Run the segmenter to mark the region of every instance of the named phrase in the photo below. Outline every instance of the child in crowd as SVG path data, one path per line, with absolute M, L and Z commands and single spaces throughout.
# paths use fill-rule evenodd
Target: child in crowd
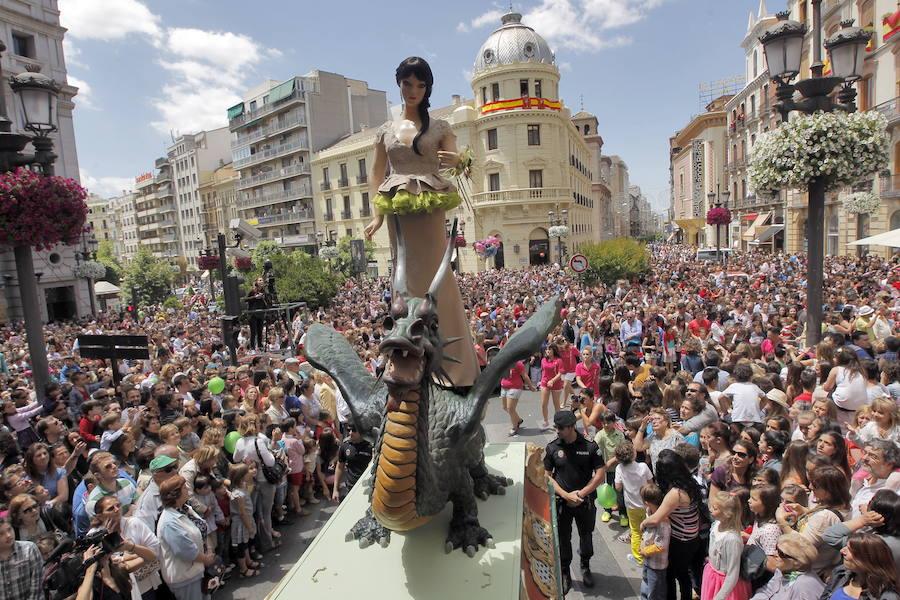
M 82 405 L 82 415 L 79 424 L 79 433 L 84 441 L 91 448 L 99 448 L 100 440 L 97 435 L 98 431 L 98 424 L 102 417 L 102 405 L 99 401 L 89 400 Z
M 206 540 L 208 551 L 215 552 L 217 545 L 217 524 L 224 521 L 224 515 L 219 507 L 217 499 L 213 491 L 211 481 L 213 479 L 206 475 L 199 474 L 195 477 L 194 484 L 194 495 L 197 501 L 205 507 L 206 511 L 200 514 L 205 520 L 207 524 L 207 538 Z
M 710 530 L 709 559 L 703 571 L 701 590 L 701 600 L 749 600 L 752 587 L 748 581 L 740 579 L 740 569 L 743 544 L 741 533 L 743 529 L 742 520 L 742 508 L 738 496 L 725 492 L 719 492 L 710 497 L 709 510 L 714 522 Z
M 119 413 L 108 413 L 100 419 L 97 426 L 97 430 L 101 432 L 100 445 L 100 450 L 104 451 L 108 451 L 112 443 L 130 430 L 130 425 L 122 425 Z
M 640 554 L 643 559 L 642 581 L 640 590 L 641 600 L 665 600 L 667 593 L 668 548 L 670 539 L 671 527 L 667 517 L 656 525 L 645 528 L 640 539 Z M 653 515 L 659 508 L 665 496 L 659 486 L 652 482 L 648 482 L 640 488 L 640 494 L 646 515 Z
M 616 473 L 616 450 L 619 445 L 626 441 L 625 435 L 617 426 L 617 417 L 611 412 L 607 411 L 603 414 L 602 419 L 603 426 L 595 435 L 594 439 L 602 453 L 603 460 L 606 466 L 606 484 L 615 485 Z M 625 526 L 627 522 L 626 506 L 621 494 L 617 494 L 619 499 L 617 508 L 621 525 Z M 612 513 L 604 509 L 601 515 L 602 522 L 610 522 Z
M 304 472 L 302 492 L 303 497 L 309 504 L 318 504 L 320 501 L 315 497 L 314 488 L 316 477 L 316 471 L 318 463 L 318 445 L 314 438 L 308 437 L 303 438 L 304 450 L 304 455 L 303 459 L 304 465 Z
M 256 536 L 256 524 L 253 517 L 253 508 L 251 498 L 250 484 L 252 480 L 250 464 L 239 463 L 231 466 L 229 473 L 229 478 L 232 486 L 230 508 L 232 516 L 230 533 L 232 554 L 238 565 L 240 576 L 244 579 L 258 575 L 260 565 L 252 560 L 249 551 L 250 540 Z
M 214 477 L 210 479 L 210 484 L 223 520 L 217 522 L 216 534 L 217 536 L 216 549 L 217 553 L 226 565 L 226 574 L 232 570 L 234 565 L 229 561 L 230 545 L 230 496 L 227 486 L 231 482 L 228 480 L 222 480 Z
M 289 418 L 282 422 L 284 450 L 288 461 L 288 472 L 287 479 L 288 487 L 287 502 L 290 511 L 301 515 L 308 515 L 309 511 L 302 506 L 306 503 L 300 497 L 300 490 L 303 484 L 304 476 L 304 464 L 305 446 L 299 436 L 295 419 Z
M 170 445 L 179 448 L 179 458 L 178 456 L 179 469 L 185 465 L 191 458 L 181 449 L 181 435 L 178 426 L 173 423 L 169 423 L 160 427 L 159 434 L 163 444 Z
M 615 456 L 617 463 L 615 470 L 615 489 L 623 494 L 627 517 L 627 524 L 630 529 L 631 553 L 629 557 L 640 565 L 644 561 L 640 551 L 641 539 L 640 526 L 646 516 L 640 491 L 642 487 L 653 479 L 652 474 L 646 463 L 635 461 L 635 451 L 634 444 L 627 440 L 622 442 L 616 447 Z
M 178 427 L 181 440 L 179 448 L 190 457 L 200 445 L 200 439 L 194 428 L 192 420 L 186 416 L 176 418 L 172 424 Z

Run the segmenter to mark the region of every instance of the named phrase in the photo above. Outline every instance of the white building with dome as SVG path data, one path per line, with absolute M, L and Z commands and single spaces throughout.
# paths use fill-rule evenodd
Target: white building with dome
M 602 138 L 597 131 L 597 117 L 584 111 L 574 117 L 559 95 L 560 73 L 549 45 L 534 29 L 522 23 L 520 14 L 511 12 L 502 17 L 500 27 L 490 34 L 476 54 L 471 82 L 473 99 L 465 100 L 455 95 L 451 105 L 432 110 L 432 116 L 450 121 L 460 149 L 470 146 L 476 155 L 468 197 L 472 200 L 448 214 L 448 218 L 460 217 L 469 246 L 458 253 L 459 267 L 465 272 L 497 267 L 514 268 L 559 262 L 559 244 L 549 237 L 551 210 L 557 218 L 564 213 L 570 234 L 563 239 L 565 259 L 577 250 L 581 244 L 613 236 L 603 234 L 609 228 L 610 194 L 607 170 L 601 167 Z M 314 191 L 326 172 L 340 172 L 341 165 L 374 164 L 374 128 L 348 137 L 317 153 L 313 161 Z M 370 190 L 364 184 L 350 190 L 350 211 L 344 211 L 341 222 L 324 222 L 326 199 L 321 193 L 316 196 L 317 229 L 328 235 L 362 237 L 363 229 L 371 217 Z M 471 243 L 492 235 L 499 237 L 503 244 L 495 259 L 478 260 Z M 386 275 L 389 261 L 386 234 L 376 236 L 378 274 Z

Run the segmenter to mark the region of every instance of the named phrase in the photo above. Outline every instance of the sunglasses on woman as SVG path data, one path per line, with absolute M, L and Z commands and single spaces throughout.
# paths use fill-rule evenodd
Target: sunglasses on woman
M 739 458 L 744 459 L 748 458 L 750 455 L 746 452 L 732 449 L 732 453 Z

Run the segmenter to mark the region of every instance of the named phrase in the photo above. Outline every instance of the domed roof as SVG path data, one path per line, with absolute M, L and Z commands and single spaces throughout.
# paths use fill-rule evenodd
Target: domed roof
M 506 65 L 522 63 L 532 63 L 555 64 L 555 57 L 546 41 L 530 27 L 521 22 L 522 14 L 511 12 L 501 18 L 502 25 L 490 35 L 481 47 L 475 61 L 473 73 L 478 74 L 491 69 Z

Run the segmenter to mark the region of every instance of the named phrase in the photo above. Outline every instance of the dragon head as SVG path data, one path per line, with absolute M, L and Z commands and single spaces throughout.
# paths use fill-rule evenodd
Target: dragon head
M 406 277 L 406 251 L 399 221 L 395 216 L 396 242 L 397 251 L 394 271 L 392 301 L 389 315 L 384 319 L 384 328 L 387 333 L 379 348 L 385 362 L 384 381 L 390 391 L 397 393 L 420 387 L 434 375 L 446 377 L 441 366 L 445 358 L 443 348 L 449 342 L 441 336 L 439 328 L 436 297 L 440 285 L 449 272 L 453 248 L 452 241 L 456 238 L 457 223 L 454 219 L 449 243 L 442 262 L 436 273 L 424 298 L 410 297 Z

